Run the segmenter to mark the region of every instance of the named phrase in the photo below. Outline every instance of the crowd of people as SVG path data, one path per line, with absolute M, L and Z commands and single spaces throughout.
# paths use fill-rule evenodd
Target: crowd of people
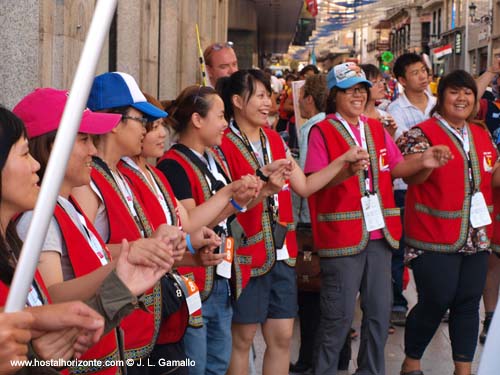
M 400 375 L 422 375 L 420 359 L 442 320 L 447 313 L 456 375 L 470 375 L 479 332 L 479 305 L 483 292 L 486 314 L 481 339 L 484 343 L 498 297 L 500 256 L 500 177 L 497 146 L 500 124 L 498 100 L 499 53 L 493 65 L 476 80 L 466 71 L 453 71 L 440 79 L 435 97 L 429 89 L 431 72 L 417 53 L 402 54 L 394 63 L 393 72 L 402 89 L 398 97 L 382 109 L 387 93 L 386 79 L 374 64 L 342 63 L 322 73 L 313 65 L 299 72 L 305 84 L 295 93 L 268 73 L 258 69 L 239 70 L 232 42 L 210 44 L 204 54 L 210 86 L 188 85 L 175 99 L 161 102 L 141 90 L 133 77 L 124 72 L 108 72 L 95 77 L 67 166 L 24 311 L 17 313 L 0 313 L 0 374 L 43 371 L 14 361 L 35 358 L 45 360 L 96 360 L 90 365 L 43 368 L 44 373 L 91 374 L 248 374 L 252 344 L 259 325 L 266 344 L 262 374 L 306 373 L 336 374 L 338 369 L 346 369 L 351 358 L 350 341 L 358 334 L 351 328 L 358 297 L 363 314 L 356 374 L 385 375 L 384 348 L 395 324 L 405 326 L 405 356 Z M 21 248 L 31 222 L 41 180 L 51 178 L 45 172 L 68 95 L 66 90 L 39 88 L 28 94 L 11 110 L 0 108 L 0 303 L 4 307 Z M 406 266 L 412 269 L 419 300 L 410 311 L 403 293 Z M 290 365 L 290 349 L 296 315 L 300 318 L 302 343 L 298 362 Z M 319 282 L 313 285 L 303 271 L 315 256 Z M 293 112 L 293 94 L 298 95 L 298 112 Z M 307 121 L 298 125 L 298 115 Z

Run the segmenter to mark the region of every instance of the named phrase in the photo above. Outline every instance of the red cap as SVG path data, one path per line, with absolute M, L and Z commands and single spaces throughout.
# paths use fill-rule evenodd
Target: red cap
M 58 129 L 66 103 L 69 94 L 68 91 L 49 88 L 38 88 L 21 100 L 12 111 L 24 122 L 29 138 L 36 137 L 53 131 Z M 104 134 L 109 132 L 118 125 L 122 116 L 118 114 L 98 113 L 90 111 L 88 108 L 84 110 L 80 124 L 79 132 L 89 134 Z

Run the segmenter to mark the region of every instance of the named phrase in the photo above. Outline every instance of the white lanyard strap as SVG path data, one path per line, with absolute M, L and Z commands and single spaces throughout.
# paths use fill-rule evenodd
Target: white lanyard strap
M 122 161 L 143 175 L 145 181 L 156 196 L 164 212 L 167 222 L 165 223 L 172 226 L 172 219 L 173 215 L 172 215 L 164 197 L 161 190 L 157 184 L 155 179 L 151 172 L 148 169 L 147 172 L 149 175 L 150 179 L 148 179 L 148 175 L 138 166 L 132 158 L 128 157 L 122 157 Z M 152 184 L 149 182 L 152 181 Z
M 65 212 L 66 212 L 73 222 L 78 228 L 82 234 L 86 237 L 91 248 L 98 259 L 103 266 L 109 263 L 105 251 L 102 247 L 100 242 L 94 234 L 88 227 L 84 217 L 80 214 L 72 204 L 63 197 L 59 197 L 58 201 Z
M 447 129 L 459 140 L 461 144 L 467 159 L 468 165 L 468 173 L 469 181 L 471 185 L 471 193 L 473 193 L 475 180 L 474 179 L 472 165 L 470 154 L 470 140 L 468 132 L 467 124 L 466 123 L 462 129 L 462 135 L 449 125 L 449 124 L 442 116 L 436 113 L 433 117 L 437 118 L 440 123 Z
M 360 117 L 358 121 L 359 123 L 359 127 L 361 142 L 361 146 L 359 143 L 350 126 L 346 120 L 342 117 L 340 113 L 336 112 L 335 119 L 339 121 L 349 134 L 357 146 L 361 147 L 368 152 L 367 141 L 366 143 L 365 124 Z M 365 182 L 365 189 L 367 193 L 370 191 L 370 179 L 368 174 L 365 169 L 365 174 L 364 178 Z
M 454 128 L 450 126 L 446 120 L 443 117 L 436 113 L 434 116 L 461 142 L 464 151 L 465 151 L 466 156 L 470 161 L 470 141 L 468 133 L 468 130 L 466 124 L 463 128 L 463 133 L 461 134 L 457 132 Z

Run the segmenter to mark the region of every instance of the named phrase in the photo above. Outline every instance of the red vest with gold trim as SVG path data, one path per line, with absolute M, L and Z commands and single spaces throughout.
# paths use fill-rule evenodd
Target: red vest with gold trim
M 435 118 L 432 118 L 416 126 L 422 130 L 431 145 L 447 145 L 455 157 L 444 166 L 433 170 L 425 182 L 420 184 L 409 185 L 406 197 L 405 220 L 405 241 L 411 246 L 418 249 L 440 252 L 455 252 L 464 246 L 468 234 L 470 222 L 469 215 L 471 199 L 468 167 L 468 163 L 460 141 Z M 497 155 L 488 132 L 478 125 L 470 124 L 468 128 L 469 132 L 471 161 L 475 185 L 483 194 L 487 205 L 492 209 L 491 171 Z M 492 235 L 493 225 L 488 225 L 486 230 L 489 239 Z
M 158 162 L 167 159 L 175 160 L 182 166 L 188 177 L 193 197 L 197 205 L 200 205 L 211 197 L 211 192 L 205 177 L 201 171 L 180 151 L 170 148 Z M 202 301 L 205 301 L 209 296 L 212 290 L 215 274 L 215 267 L 211 266 L 209 267 L 179 267 L 178 271 L 183 275 L 190 278 L 195 282 L 199 289 Z M 201 309 L 196 313 L 190 317 L 189 324 L 194 327 L 201 327 L 203 324 Z
M 72 219 L 64 210 L 61 206 L 55 205 L 54 216 L 59 226 L 75 276 L 76 277 L 81 277 L 96 270 L 102 266 L 101 262 L 97 259 L 97 256 L 88 242 L 88 240 L 74 223 Z M 115 360 L 120 359 L 117 344 L 116 330 L 112 330 L 100 339 L 98 343 L 92 347 L 82 356 L 81 360 L 92 359 L 100 359 L 104 365 L 106 360 Z M 70 369 L 70 373 L 86 374 L 87 373 L 112 374 L 116 374 L 118 370 L 117 366 L 110 367 L 106 368 L 93 366 L 91 371 L 86 371 L 86 368 L 78 368 Z M 71 203 L 74 205 L 78 212 L 84 216 L 88 229 L 93 232 L 99 241 L 103 250 L 106 254 L 108 261 L 111 257 L 102 239 L 76 202 L 70 198 Z
M 363 172 L 348 178 L 336 186 L 322 189 L 311 196 L 309 202 L 314 243 L 321 257 L 333 257 L 354 255 L 363 251 L 367 246 L 370 235 L 365 226 L 361 205 L 361 198 L 364 194 L 365 184 Z M 370 156 L 370 166 L 372 173 L 372 189 L 377 193 L 385 221 L 384 236 L 391 247 L 398 248 L 401 235 L 401 225 L 399 208 L 395 206 L 392 187 L 392 179 L 386 157 L 385 135 L 382 125 L 377 121 L 369 119 L 365 127 L 366 142 Z M 347 151 L 350 147 L 355 145 L 354 141 L 347 131 L 340 122 L 328 118 L 316 125 L 323 137 L 328 154 L 328 161 L 331 162 Z
M 167 222 L 164 210 L 158 200 L 159 199 L 151 189 L 141 173 L 136 170 L 122 161 L 120 161 L 117 167 L 128 180 L 133 191 L 151 220 L 151 224 L 154 230 L 159 226 Z M 186 304 L 183 302 L 181 308 L 176 312 L 169 315 L 167 319 L 162 321 L 159 334 L 157 341 L 158 344 L 164 344 L 178 342 L 183 336 L 187 327 L 189 316 Z M 171 213 L 173 213 L 173 225 L 178 225 L 179 219 L 177 213 L 177 202 L 170 185 L 165 177 L 161 172 L 152 166 L 148 166 L 155 180 L 160 187 Z M 201 309 L 198 311 L 201 317 Z
M 152 351 L 157 338 L 161 321 L 161 287 L 158 282 L 154 288 L 144 294 L 144 301 L 150 312 L 148 313 L 138 309 L 128 316 L 123 319 L 120 325 L 124 331 L 125 337 L 124 341 L 126 358 L 137 359 L 147 357 Z M 103 168 L 98 166 L 94 160 L 91 175 L 92 180 L 99 190 L 103 198 L 107 213 L 110 232 L 110 238 L 107 244 L 120 244 L 124 238 L 131 242 L 141 238 L 141 232 L 130 212 L 127 205 L 111 177 L 107 173 Z M 150 234 L 149 224 L 143 213 L 141 213 L 143 226 L 147 229 L 147 235 Z
M 264 275 L 270 271 L 276 260 L 276 250 L 273 242 L 270 215 L 262 202 L 245 212 L 237 214 L 237 220 L 244 230 L 246 238 L 242 245 L 236 252 L 235 258 L 236 288 L 236 297 L 238 298 L 242 290 L 247 284 L 250 278 Z M 254 174 L 259 167 L 254 158 L 241 139 L 228 128 L 223 138 L 221 148 L 226 158 L 232 177 L 236 180 L 247 174 Z M 290 258 L 285 261 L 289 266 L 294 266 L 297 254 L 297 247 L 292 209 L 291 196 L 289 189 L 285 189 L 278 193 L 279 208 L 278 213 L 280 222 L 287 225 L 288 229 L 286 237 L 286 244 Z M 268 140 L 273 161 L 286 158 L 286 153 L 282 139 L 275 131 L 262 128 Z

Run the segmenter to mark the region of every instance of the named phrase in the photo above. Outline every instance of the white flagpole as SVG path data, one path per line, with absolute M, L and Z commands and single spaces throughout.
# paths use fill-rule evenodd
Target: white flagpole
M 78 131 L 82 115 L 86 105 L 100 54 L 110 26 L 117 4 L 117 0 L 99 0 L 97 3 L 73 82 L 50 157 L 34 212 L 24 245 L 18 261 L 5 308 L 6 312 L 20 311 L 24 308 L 29 290 L 33 280 L 39 257 L 41 246 L 45 238 L 50 220 L 52 216 L 69 157 Z
M 478 375 L 496 375 L 500 374 L 500 358 L 499 354 L 500 342 L 500 299 L 497 304 L 495 312 L 489 328 L 484 348 L 482 354 L 478 371 Z

